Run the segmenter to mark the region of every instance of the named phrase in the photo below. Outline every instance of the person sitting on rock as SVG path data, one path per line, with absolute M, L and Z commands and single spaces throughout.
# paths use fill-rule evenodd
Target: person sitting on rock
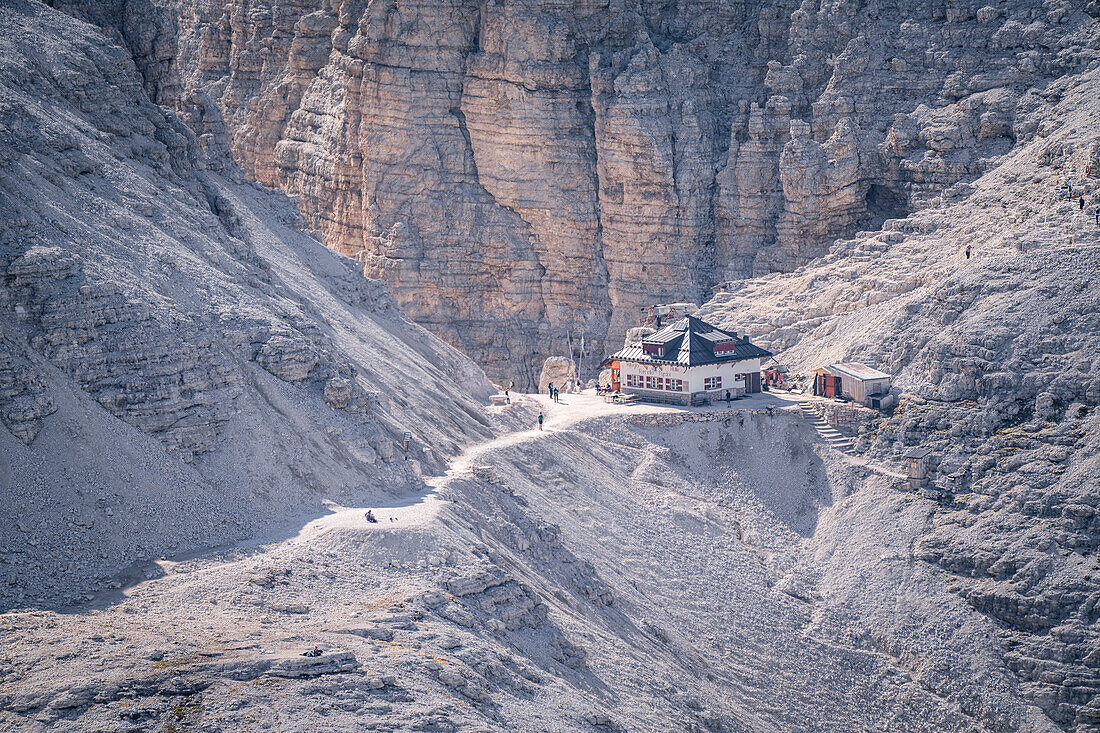
M 366 514 L 366 518 L 368 522 L 372 523 L 376 523 L 378 521 L 374 515 L 372 510 L 368 510 Z

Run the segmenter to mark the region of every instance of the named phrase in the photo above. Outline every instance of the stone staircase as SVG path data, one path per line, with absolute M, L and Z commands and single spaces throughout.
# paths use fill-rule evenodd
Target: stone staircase
M 813 409 L 812 405 L 806 402 L 800 402 L 800 407 L 805 417 L 812 422 L 814 428 L 825 442 L 832 447 L 842 452 L 851 453 L 854 445 L 855 439 L 842 433 L 832 426 Z

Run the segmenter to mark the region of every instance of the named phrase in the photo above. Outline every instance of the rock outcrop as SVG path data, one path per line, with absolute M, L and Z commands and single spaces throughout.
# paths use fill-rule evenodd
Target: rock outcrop
M 29 444 L 43 427 L 43 419 L 55 411 L 56 407 L 47 390 L 40 374 L 23 359 L 13 355 L 14 345 L 4 339 L 0 339 L 0 419 L 12 434 L 24 443 Z
M 1100 349 L 1091 335 L 1100 331 L 1100 290 L 1093 275 L 1100 267 L 1100 137 L 1090 121 L 1096 113 L 1100 76 L 1096 68 L 1054 83 L 1041 95 L 1033 93 L 1014 119 L 1017 147 L 981 178 L 944 189 L 936 206 L 902 219 L 886 220 L 884 230 L 839 240 L 827 255 L 788 274 L 764 277 L 717 296 L 700 310 L 703 316 L 752 335 L 798 375 L 835 361 L 862 361 L 892 373 L 899 407 L 862 428 L 855 448 L 873 460 L 901 463 L 905 452 L 916 445 L 931 448 L 938 463 L 928 491 L 929 528 L 914 546 L 914 557 L 941 570 L 948 588 L 1007 632 L 1005 658 L 1025 696 L 1067 731 L 1094 730 L 1100 721 L 1098 615 L 1100 611 L 1100 497 L 1096 482 L 1100 436 Z M 969 134 L 979 139 L 983 124 L 1000 124 L 996 95 L 963 111 L 964 126 L 937 127 L 937 113 L 923 110 L 911 136 L 946 150 Z M 838 184 L 819 187 L 829 195 L 844 196 L 842 156 L 836 154 L 837 167 L 821 170 L 821 183 L 836 171 Z M 913 121 L 894 122 L 893 137 Z
M 533 385 L 540 364 L 569 333 L 603 347 L 618 342 L 642 305 L 673 300 L 704 300 L 719 281 L 792 268 L 825 252 L 835 239 L 929 205 L 950 185 L 975 178 L 1028 131 L 1018 120 L 1052 79 L 1085 67 L 1096 54 L 1084 29 L 1092 17 L 1064 0 L 989 4 L 982 0 L 816 4 L 717 0 L 550 3 L 533 0 L 389 0 L 369 3 L 317 0 L 134 2 L 112 16 L 107 3 L 54 2 L 112 27 L 131 48 L 152 99 L 177 110 L 207 149 L 230 150 L 248 177 L 298 196 L 302 210 L 330 247 L 361 260 L 368 274 L 387 279 L 407 313 L 475 358 L 495 377 Z M 600 347 L 582 362 L 582 378 L 596 365 Z
M 552 384 L 561 392 L 568 393 L 578 391 L 578 384 L 575 363 L 563 357 L 549 357 L 545 361 L 540 372 L 538 387 L 539 393 L 547 393 L 548 385 Z

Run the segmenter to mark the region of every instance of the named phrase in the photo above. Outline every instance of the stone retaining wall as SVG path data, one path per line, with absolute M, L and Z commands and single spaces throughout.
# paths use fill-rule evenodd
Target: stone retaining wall
M 856 435 L 860 433 L 865 425 L 869 425 L 881 416 L 881 412 L 853 403 L 836 403 L 816 401 L 810 403 L 815 412 L 820 416 L 830 425 L 842 433 L 850 435 Z
M 734 417 L 748 414 L 801 416 L 801 411 L 795 407 L 782 407 L 784 408 L 730 409 L 702 412 L 675 412 L 628 415 L 623 420 L 626 424 L 635 425 L 663 427 L 672 427 L 681 425 L 688 422 L 714 422 L 727 420 Z

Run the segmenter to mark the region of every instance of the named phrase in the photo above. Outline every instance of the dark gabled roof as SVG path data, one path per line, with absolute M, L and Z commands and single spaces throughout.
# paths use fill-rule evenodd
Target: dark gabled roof
M 687 316 L 667 325 L 656 333 L 644 336 L 641 343 L 664 345 L 665 354 L 662 358 L 645 353 L 641 344 L 627 346 L 607 359 L 633 362 L 695 366 L 768 357 L 771 353 L 732 333 L 716 327 L 692 316 Z M 714 355 L 715 344 L 731 343 L 735 346 L 732 351 L 718 355 Z

